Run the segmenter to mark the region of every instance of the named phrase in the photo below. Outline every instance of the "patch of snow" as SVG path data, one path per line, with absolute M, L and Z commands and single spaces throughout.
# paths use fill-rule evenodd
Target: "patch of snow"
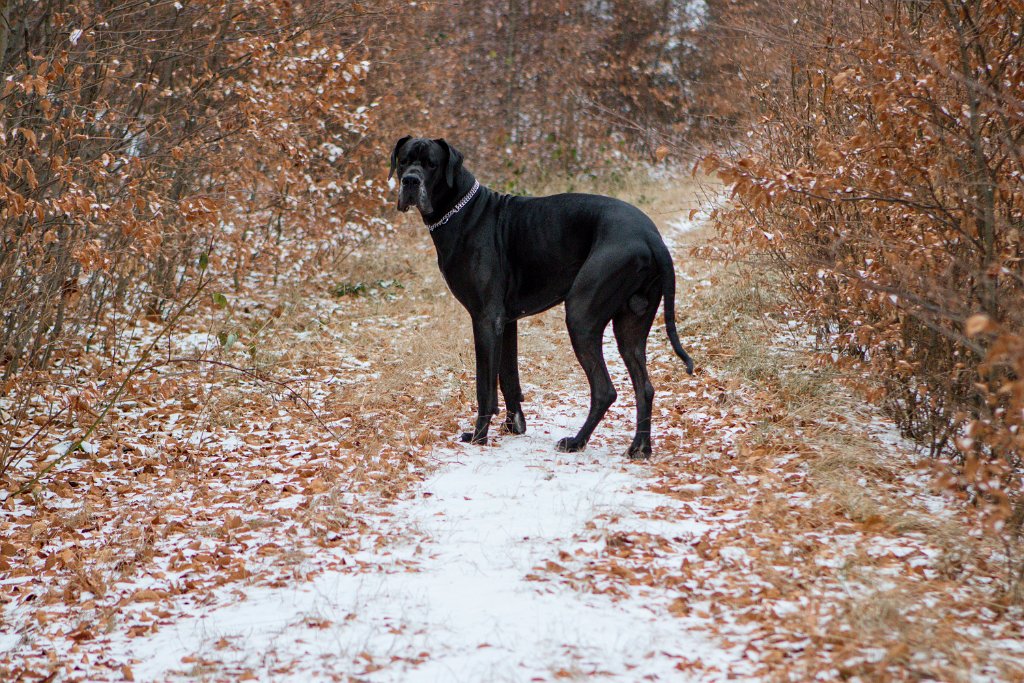
M 664 235 L 665 240 L 671 251 L 677 247 L 674 243 L 675 238 L 703 227 L 707 224 L 712 212 L 725 204 L 728 200 L 728 195 L 724 192 L 701 201 L 701 207 L 692 213 L 692 217 L 685 213 L 667 223 L 668 234 Z
M 634 596 L 616 601 L 609 595 L 578 592 L 558 583 L 532 581 L 526 577 L 565 547 L 596 517 L 614 518 L 633 528 L 685 537 L 699 536 L 709 527 L 698 521 L 650 527 L 641 515 L 667 503 L 667 498 L 644 490 L 643 467 L 626 465 L 619 454 L 594 449 L 578 454 L 556 454 L 552 445 L 578 417 L 557 413 L 550 421 L 532 424 L 526 436 L 501 438 L 499 448 L 454 447 L 437 454 L 448 463 L 387 515 L 388 533 L 396 545 L 356 558 L 369 571 L 329 572 L 311 581 L 281 588 L 254 588 L 238 603 L 177 621 L 147 639 L 111 638 L 111 652 L 140 661 L 133 671 L 140 681 L 187 675 L 182 657 L 220 658 L 222 665 L 254 671 L 274 680 L 308 680 L 312 671 L 349 672 L 369 681 L 475 681 L 528 680 L 562 670 L 588 675 L 605 672 L 639 680 L 648 675 L 683 681 L 675 667 L 684 657 L 721 670 L 743 665 L 741 649 L 729 649 L 687 622 L 686 627 L 663 610 L 671 595 L 659 601 Z M 269 671 L 280 656 L 298 663 L 287 675 Z M 214 653 L 213 642 L 245 645 Z

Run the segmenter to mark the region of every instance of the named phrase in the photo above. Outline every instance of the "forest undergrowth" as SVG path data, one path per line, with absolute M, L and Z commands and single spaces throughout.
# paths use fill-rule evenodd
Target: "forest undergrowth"
M 101 656 L 109 634 L 151 635 L 195 607 L 211 608 L 254 586 L 281 586 L 330 571 L 360 571 L 359 551 L 391 544 L 373 524 L 432 471 L 473 408 L 471 338 L 463 310 L 450 298 L 416 221 L 393 221 L 383 170 L 392 140 L 408 133 L 447 137 L 495 189 L 601 190 L 630 199 L 653 215 L 672 241 L 681 275 L 679 321 L 703 368 L 696 385 L 678 384 L 670 357 L 652 350 L 652 375 L 664 390 L 660 457 L 644 473 L 667 499 L 665 520 L 711 513 L 716 531 L 689 548 L 653 533 L 599 538 L 600 553 L 553 557 L 536 575 L 578 590 L 681 592 L 670 614 L 746 649 L 766 678 L 1021 678 L 1019 615 L 1024 588 L 1024 274 L 1024 3 L 1020 0 L 871 0 L 864 2 L 717 0 L 689 3 L 422 3 L 298 0 L 289 3 L 61 2 L 0 2 L 0 557 L 0 676 L 131 677 L 131 663 Z M 521 324 L 539 405 L 562 406 L 583 387 L 557 312 Z M 704 204 L 684 171 L 700 156 Z
M 111 637 L 146 639 L 184 616 L 243 599 L 248 591 L 301 584 L 325 572 L 374 572 L 363 551 L 385 552 L 401 539 L 381 533 L 392 501 L 403 500 L 436 467 L 435 449 L 448 449 L 473 409 L 471 341 L 465 314 L 444 289 L 426 239 L 412 222 L 400 222 L 395 237 L 367 245 L 329 274 L 233 296 L 224 307 L 211 300 L 164 343 L 115 411 L 41 489 L 4 501 L 4 676 L 118 677 L 131 675 L 133 661 L 101 656 Z M 656 459 L 634 468 L 666 502 L 645 520 L 646 531 L 609 532 L 610 521 L 596 519 L 533 573 L 536 582 L 626 598 L 644 592 L 670 598 L 666 616 L 737 648 L 768 681 L 821 676 L 868 679 L 1019 677 L 1019 606 L 1006 601 L 1001 548 L 961 516 L 958 503 L 933 486 L 927 458 L 898 436 L 893 425 L 857 393 L 864 380 L 837 367 L 795 316 L 781 283 L 772 271 L 720 263 L 703 249 L 714 233 L 707 225 L 673 238 L 670 225 L 695 207 L 676 180 L 613 186 L 653 215 L 674 243 L 681 329 L 700 368 L 696 381 L 685 382 L 659 327 L 651 338 L 651 373 L 658 390 Z M 555 410 L 586 390 L 556 310 L 523 325 L 523 376 L 530 386 L 527 412 Z M 593 445 L 610 446 L 630 424 L 632 401 L 625 390 Z M 695 542 L 660 535 L 657 524 L 689 520 L 709 525 L 710 531 Z M 693 658 L 679 665 L 694 675 L 724 676 Z M 216 678 L 216 668 L 188 656 L 181 667 Z M 488 458 L 486 449 L 469 449 L 460 458 Z M 706 208 L 721 188 L 703 193 Z
M 4 630 L 48 667 L 74 667 L 68 660 L 52 661 L 54 637 L 87 642 L 116 627 L 142 637 L 174 614 L 160 606 L 175 599 L 202 605 L 223 585 L 296 581 L 326 569 L 315 557 L 321 548 L 359 548 L 376 540 L 365 513 L 379 511 L 429 469 L 431 445 L 454 430 L 454 419 L 438 420 L 436 416 L 468 414 L 472 359 L 466 356 L 468 345 L 450 343 L 457 320 L 452 300 L 439 291 L 435 264 L 409 252 L 410 235 L 375 242 L 328 273 L 300 280 L 281 279 L 279 287 L 246 289 L 222 300 L 209 296 L 158 343 L 104 417 L 77 449 L 28 492 L 17 493 L 27 479 L 60 456 L 97 414 L 86 409 L 50 417 L 43 406 L 28 419 L 18 438 L 27 439 L 44 424 L 48 432 L 34 441 L 33 456 L 21 460 L 6 485 L 0 556 L 5 607 L 31 604 L 34 624 L 4 622 Z M 133 342 L 125 345 L 125 365 L 133 362 L 163 328 L 143 318 L 136 323 Z M 7 662 L 6 674 L 29 675 L 35 666 L 23 670 Z M 108 393 L 102 376 L 96 380 L 96 395 Z M 124 610 L 134 603 L 146 610 Z

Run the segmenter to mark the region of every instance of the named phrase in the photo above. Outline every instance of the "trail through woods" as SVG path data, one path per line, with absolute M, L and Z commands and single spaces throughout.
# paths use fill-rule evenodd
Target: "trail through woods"
M 692 632 L 665 614 L 670 597 L 581 592 L 544 578 L 563 553 L 600 550 L 605 535 L 653 531 L 689 544 L 701 539 L 709 524 L 694 517 L 653 523 L 645 519 L 664 503 L 662 496 L 644 490 L 644 478 L 616 461 L 619 455 L 598 447 L 576 458 L 553 454 L 551 444 L 572 425 L 583 406 L 578 403 L 534 425 L 527 436 L 503 439 L 498 446 L 475 452 L 464 449 L 445 451 L 443 467 L 380 521 L 391 543 L 360 556 L 361 570 L 329 572 L 307 583 L 249 592 L 245 601 L 175 623 L 146 641 L 125 639 L 114 647 L 147 664 L 136 667 L 136 675 L 149 680 L 181 667 L 182 656 L 213 662 L 216 672 L 260 671 L 266 676 L 299 680 L 322 679 L 344 672 L 372 680 L 441 681 L 509 681 L 606 674 L 633 679 L 650 674 L 671 679 L 675 665 L 691 657 L 724 671 L 743 660 L 740 648 L 725 648 L 703 632 Z M 695 555 L 691 548 L 677 559 Z
M 163 562 L 107 587 L 103 594 L 77 592 L 60 606 L 28 577 L 4 578 L 4 588 L 24 587 L 6 600 L 0 654 L 11 672 L 57 671 L 66 680 L 364 680 L 368 681 L 711 680 L 793 677 L 960 676 L 992 681 L 1021 673 L 1020 631 L 1013 619 L 977 600 L 991 581 L 984 548 L 958 525 L 952 505 L 932 494 L 919 457 L 872 408 L 845 389 L 838 376 L 817 362 L 812 340 L 763 281 L 743 279 L 714 260 L 690 257 L 690 249 L 714 238 L 700 214 L 692 218 L 687 211 L 714 198 L 693 186 L 650 182 L 647 205 L 673 249 L 678 275 L 677 309 L 681 334 L 701 370 L 691 379 L 671 351 L 659 321 L 648 345 L 655 388 L 655 459 L 649 464 L 631 464 L 622 456 L 633 430 L 632 391 L 609 330 L 604 348 L 620 396 L 583 454 L 556 454 L 553 443 L 574 431 L 586 412 L 588 397 L 556 310 L 520 327 L 528 432 L 524 436 L 501 435 L 485 448 L 456 444 L 453 417 L 467 424 L 469 407 L 420 395 L 412 377 L 400 393 L 428 407 L 416 417 L 444 430 L 390 504 L 358 505 L 359 491 L 346 489 L 345 472 L 282 493 L 282 479 L 252 468 L 274 468 L 275 458 L 305 458 L 315 439 L 297 439 L 279 424 L 256 433 L 263 444 L 291 438 L 283 452 L 232 460 L 230 479 L 270 483 L 272 494 L 249 500 L 215 525 L 239 549 L 224 555 L 183 542 L 171 550 L 192 561 L 206 551 L 236 576 L 202 590 L 178 591 L 193 566 Z M 312 509 L 348 516 L 337 533 L 296 524 L 298 511 Z M 367 383 L 384 361 L 371 351 L 334 371 Z M 286 535 L 302 558 L 285 570 L 258 562 L 269 545 L 283 546 Z M 377 322 L 393 336 L 414 335 L 423 313 L 392 321 L 381 303 Z M 446 333 L 447 344 L 468 346 L 464 326 Z M 156 549 L 175 543 L 173 535 L 157 534 L 149 541 Z M 425 239 L 413 258 L 428 262 L 433 256 Z M 300 527 L 320 540 L 302 546 Z M 465 371 L 452 381 L 467 386 L 473 378 Z

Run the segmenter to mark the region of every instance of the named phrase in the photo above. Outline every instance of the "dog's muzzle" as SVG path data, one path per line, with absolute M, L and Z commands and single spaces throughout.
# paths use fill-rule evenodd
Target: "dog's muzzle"
M 400 187 L 398 202 L 398 207 L 399 211 L 406 212 L 412 205 L 418 207 L 421 213 L 425 215 L 432 213 L 432 205 L 423 179 L 418 174 L 410 173 L 402 177 Z

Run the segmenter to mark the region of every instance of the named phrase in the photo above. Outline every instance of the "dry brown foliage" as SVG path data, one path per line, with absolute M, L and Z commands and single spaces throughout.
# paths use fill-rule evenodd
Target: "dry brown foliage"
M 181 314 L 181 306 L 207 284 L 214 293 L 295 277 L 350 249 L 360 237 L 384 226 L 376 215 L 381 189 L 366 179 L 364 166 L 376 156 L 363 144 L 371 113 L 362 85 L 369 68 L 358 45 L 356 11 L 346 2 L 242 4 L 214 1 L 197 3 L 68 2 L 64 3 L 8 2 L 0 32 L 0 63 L 6 76 L 0 107 L 0 198 L 0 395 L 5 397 L 0 445 L 0 476 L 32 445 L 13 436 L 38 415 L 99 413 L 126 359 L 135 360 L 139 317 L 167 321 Z
M 993 525 L 1019 540 L 1022 513 L 1021 348 L 1019 336 L 1024 320 L 1023 228 L 1024 224 L 1024 60 L 1024 5 L 1016 1 L 966 0 L 907 3 L 881 0 L 852 7 L 812 1 L 787 5 L 776 24 L 769 22 L 759 28 L 778 55 L 753 82 L 763 117 L 751 131 L 752 145 L 733 156 L 708 159 L 732 187 L 738 208 L 721 216 L 724 233 L 748 256 L 765 256 L 781 267 L 821 338 L 868 369 L 881 399 L 906 433 L 930 447 L 932 455 L 949 460 L 949 485 L 982 508 Z
M 472 159 L 474 169 L 503 180 L 506 188 L 519 192 L 540 180 L 578 174 L 622 173 L 630 159 L 663 159 L 670 149 L 661 143 L 691 128 L 689 111 L 694 99 L 690 82 L 700 65 L 696 39 L 702 27 L 699 3 L 621 0 L 592 3 L 487 0 L 470 2 L 427 2 L 389 16 L 389 39 L 381 57 L 387 74 L 379 92 L 383 109 L 395 131 L 422 132 L 433 137 L 446 136 Z

